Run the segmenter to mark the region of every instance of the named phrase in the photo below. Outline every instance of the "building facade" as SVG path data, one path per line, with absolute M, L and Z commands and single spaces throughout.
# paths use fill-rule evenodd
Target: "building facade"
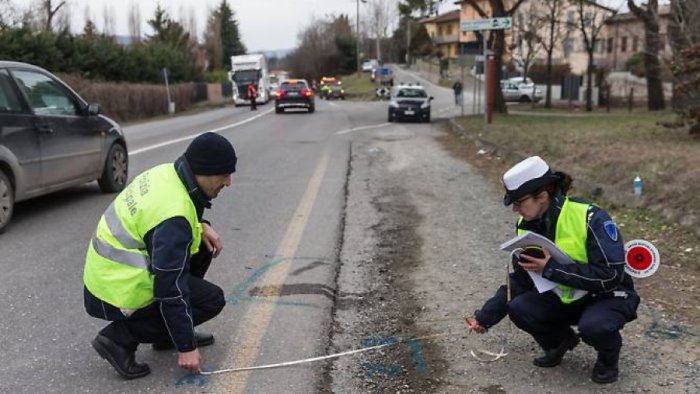
M 584 74 L 588 65 L 588 55 L 583 34 L 580 27 L 582 16 L 589 38 L 595 30 L 596 39 L 594 44 L 594 64 L 599 65 L 607 64 L 607 55 L 604 49 L 604 41 L 607 37 L 607 28 L 603 26 L 606 20 L 614 15 L 614 11 L 591 0 L 569 1 L 558 1 L 558 10 L 555 14 L 553 64 L 568 64 L 574 74 Z M 506 47 L 504 54 L 504 65 L 512 61 L 516 68 L 521 68 L 526 59 L 530 57 L 529 64 L 545 64 L 547 57 L 544 47 L 535 41 L 548 40 L 550 35 L 547 20 L 551 20 L 547 2 L 539 0 L 529 0 L 522 3 L 512 17 L 514 26 L 505 32 Z M 459 32 L 459 47 L 456 53 L 476 54 L 481 52 L 481 36 L 479 32 Z M 454 1 L 459 7 L 459 22 L 483 18 L 468 1 Z M 489 0 L 475 0 L 477 4 L 489 19 L 493 14 Z M 515 2 L 511 0 L 503 0 L 506 10 L 510 10 Z M 583 13 L 579 9 L 579 4 L 583 4 Z
M 442 53 L 442 57 L 449 59 L 456 59 L 459 53 L 460 10 L 455 10 L 433 17 L 424 19 L 419 22 L 424 25 L 431 40 L 436 49 Z
M 643 53 L 645 44 L 645 26 L 634 14 L 628 12 L 615 15 L 606 21 L 606 27 L 604 49 L 606 64 L 610 70 L 617 71 L 625 70 L 628 60 L 634 55 L 638 53 Z M 659 18 L 659 32 L 662 49 L 660 54 L 662 67 L 667 67 L 672 57 L 672 50 L 667 38 L 667 29 L 670 16 L 670 5 L 660 5 L 658 10 Z

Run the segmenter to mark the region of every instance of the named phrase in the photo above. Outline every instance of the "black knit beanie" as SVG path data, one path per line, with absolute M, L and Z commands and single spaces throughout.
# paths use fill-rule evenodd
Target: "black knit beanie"
M 188 162 L 193 173 L 199 175 L 222 175 L 234 173 L 236 168 L 237 159 L 235 151 L 231 143 L 224 137 L 216 133 L 208 132 L 200 135 L 191 142 L 184 154 Z

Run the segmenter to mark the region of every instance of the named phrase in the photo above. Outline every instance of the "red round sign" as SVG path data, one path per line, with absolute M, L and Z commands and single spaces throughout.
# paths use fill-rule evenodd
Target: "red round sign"
M 627 251 L 627 261 L 630 266 L 635 269 L 640 270 L 644 270 L 648 268 L 652 264 L 653 260 L 652 254 L 649 250 L 644 247 L 640 246 L 636 246 Z
M 626 261 L 625 271 L 631 276 L 639 278 L 647 277 L 653 274 L 658 268 L 660 261 L 659 253 L 653 245 L 647 241 L 641 240 L 631 240 L 625 246 L 625 263 Z

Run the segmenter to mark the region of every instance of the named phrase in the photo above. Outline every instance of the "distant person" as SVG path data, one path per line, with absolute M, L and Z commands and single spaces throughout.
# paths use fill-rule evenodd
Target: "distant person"
M 257 90 L 254 84 L 252 82 L 248 84 L 247 89 L 247 96 L 250 101 L 251 105 L 251 111 L 253 111 L 257 110 L 256 104 L 257 94 Z
M 462 104 L 463 94 L 463 86 L 460 80 L 458 80 L 453 84 L 452 88 L 454 92 L 455 104 L 456 105 L 460 105 Z
M 503 319 L 507 314 L 516 326 L 532 335 L 544 351 L 544 355 L 533 360 L 535 366 L 546 368 L 559 365 L 565 353 L 579 344 L 579 337 L 597 350 L 597 360 L 593 368 L 591 378 L 596 383 L 611 383 L 618 379 L 618 364 L 622 341 L 620 331 L 626 323 L 636 319 L 636 312 L 640 299 L 635 291 L 632 278 L 625 273 L 625 255 L 623 239 L 615 224 L 606 211 L 594 204 L 567 195 L 573 179 L 565 173 L 551 171 L 546 162 L 536 155 L 518 163 L 504 174 L 503 183 L 505 188 L 504 205 L 512 205 L 513 212 L 519 215 L 516 225 L 517 235 L 533 232 L 548 238 L 573 260 L 575 264 L 564 264 L 554 259 L 546 248 L 541 248 L 538 253 L 513 255 L 514 272 L 509 275 L 511 295 L 507 295 L 509 287 L 503 284 L 473 317 L 467 319 L 467 327 L 472 331 L 483 333 Z M 541 293 L 536 289 L 528 272 L 535 273 L 558 284 L 554 289 Z M 574 324 L 578 326 L 578 335 L 571 329 Z
M 115 199 L 101 217 L 89 244 L 84 271 L 84 301 L 87 314 L 111 322 L 92 340 L 92 345 L 101 357 L 107 360 L 122 377 L 132 380 L 150 374 L 149 365 L 135 362 L 135 353 L 140 343 L 152 343 L 155 350 L 176 348 L 178 365 L 194 374 L 200 373 L 201 359 L 199 348 L 215 343 L 213 335 L 195 331 L 195 327 L 217 316 L 226 304 L 221 287 L 203 279 L 213 259 L 219 255 L 223 246 L 220 236 L 202 216 L 223 188 L 231 185 L 231 174 L 235 172 L 237 160 L 234 148 L 226 138 L 214 133 L 204 133 L 193 140 L 183 155 L 174 162 L 158 165 L 136 177 Z

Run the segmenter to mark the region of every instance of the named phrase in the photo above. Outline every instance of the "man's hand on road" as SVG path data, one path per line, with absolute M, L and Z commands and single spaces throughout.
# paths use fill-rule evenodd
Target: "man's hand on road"
M 223 244 L 220 236 L 210 225 L 206 223 L 202 223 L 202 239 L 207 248 L 212 254 L 215 259 L 220 253 L 223 247 Z
M 485 327 L 481 326 L 477 320 L 472 318 L 466 317 L 465 317 L 467 328 L 471 331 L 481 334 L 485 333 L 487 330 Z
M 201 360 L 201 357 L 198 349 L 187 352 L 178 352 L 178 366 L 184 369 L 188 370 L 193 374 L 200 374 L 201 372 L 200 364 Z

